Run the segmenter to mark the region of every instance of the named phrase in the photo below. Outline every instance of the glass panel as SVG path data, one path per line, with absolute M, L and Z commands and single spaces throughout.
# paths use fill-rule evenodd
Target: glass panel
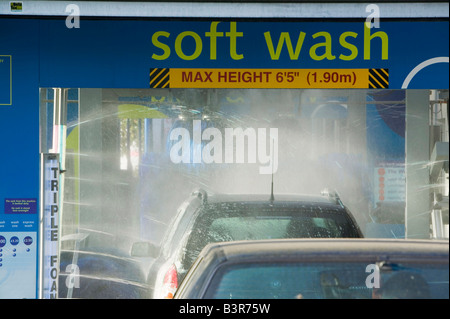
M 441 224 L 448 226 L 448 168 L 436 148 L 437 142 L 448 142 L 448 108 L 445 97 L 449 90 L 303 90 L 281 89 L 111 89 L 41 88 L 41 152 L 59 152 L 62 172 L 61 191 L 61 249 L 71 252 L 79 250 L 129 259 L 131 245 L 138 241 L 147 241 L 158 246 L 180 206 L 190 196 L 192 189 L 200 187 L 211 193 L 260 194 L 269 197 L 273 178 L 274 197 L 287 192 L 320 196 L 322 189 L 337 190 L 343 203 L 351 213 L 366 237 L 405 237 L 405 224 L 417 220 L 406 211 L 425 217 L 419 223 L 421 235 L 429 236 L 431 214 L 440 203 Z M 414 119 L 424 125 L 427 132 L 425 141 L 419 139 L 422 133 L 407 126 Z M 412 154 L 413 146 L 407 147 L 407 131 L 412 145 L 417 140 L 423 161 L 414 160 Z M 82 256 L 70 253 L 61 262 L 65 267 Z M 433 177 L 430 183 L 419 180 L 411 169 Z M 425 112 L 419 107 L 410 107 L 417 96 L 425 100 Z M 421 200 L 424 208 L 406 201 L 408 191 L 410 200 Z M 61 267 L 63 281 L 69 273 Z
M 232 265 L 220 271 L 206 292 L 206 298 L 227 299 L 370 299 L 374 298 L 391 299 L 448 299 L 448 266 L 403 264 L 397 266 L 407 270 L 398 270 L 387 272 L 381 272 L 379 287 L 375 288 L 367 284 L 368 275 L 365 270 L 368 264 L 358 263 L 297 263 L 272 264 L 266 263 Z

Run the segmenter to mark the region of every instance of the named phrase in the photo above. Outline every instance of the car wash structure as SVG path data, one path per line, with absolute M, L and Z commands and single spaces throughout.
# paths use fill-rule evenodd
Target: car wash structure
M 0 168 L 0 298 L 87 298 L 102 297 L 145 298 L 145 279 L 135 274 L 135 260 L 130 261 L 130 248 L 134 242 L 147 241 L 157 247 L 179 205 L 199 186 L 211 192 L 245 193 L 270 193 L 272 179 L 276 201 L 277 193 L 320 193 L 324 188 L 336 189 L 367 237 L 422 238 L 448 238 L 448 151 L 449 27 L 447 2 L 384 2 L 372 4 L 357 1 L 335 3 L 309 2 L 181 2 L 130 2 L 0 1 L 0 125 L 2 144 Z M 92 264 L 105 266 L 95 278 L 89 277 Z

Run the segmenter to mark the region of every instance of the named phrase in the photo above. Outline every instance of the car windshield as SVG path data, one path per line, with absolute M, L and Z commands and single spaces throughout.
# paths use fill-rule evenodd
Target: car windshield
M 342 237 L 343 232 L 342 225 L 339 225 L 339 221 L 334 218 L 312 217 L 272 216 L 263 216 L 259 217 L 231 217 L 219 218 L 213 221 L 207 231 L 208 238 L 214 241 L 241 240 L 283 238 L 312 237 Z
M 365 263 L 253 263 L 251 264 L 237 264 L 221 267 L 206 291 L 205 298 L 210 299 L 351 299 L 370 299 L 374 298 L 397 299 L 449 299 L 449 270 L 448 265 L 417 264 L 397 265 L 396 269 L 380 272 L 378 277 L 374 272 L 368 271 L 369 264 Z
M 343 207 L 325 204 L 309 205 L 295 205 L 291 203 L 279 205 L 232 203 L 222 203 L 220 204 L 209 204 L 199 212 L 194 226 L 187 242 L 183 263 L 184 269 L 188 269 L 205 245 L 210 243 L 227 241 L 296 238 L 356 238 L 360 236 L 355 226 Z

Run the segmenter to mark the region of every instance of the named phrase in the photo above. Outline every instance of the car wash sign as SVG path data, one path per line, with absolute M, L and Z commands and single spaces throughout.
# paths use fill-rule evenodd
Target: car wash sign
M 124 21 L 120 20 L 83 20 L 79 29 L 68 29 L 60 20 L 41 20 L 40 73 L 41 86 L 63 85 L 67 87 L 174 88 L 302 88 L 417 89 L 448 88 L 448 40 L 449 36 L 448 21 L 439 19 L 431 20 L 406 20 L 380 19 L 378 25 L 368 23 L 363 19 L 339 20 L 328 19 L 288 20 L 198 20 L 165 20 Z M 72 45 L 62 46 L 55 44 L 54 38 L 62 38 Z
M 194 86 L 208 88 L 373 88 L 389 88 L 389 69 L 365 68 L 323 69 L 302 69 L 298 68 L 284 69 L 156 69 L 150 69 L 150 87 L 164 87 L 185 88 Z M 261 54 L 266 54 L 267 61 L 278 61 L 283 58 L 298 63 L 303 62 L 308 63 L 326 61 L 355 61 L 361 54 L 363 60 L 368 61 L 372 60 L 372 42 L 380 41 L 377 54 L 380 61 L 389 60 L 389 38 L 387 33 L 383 31 L 372 31 L 371 23 L 361 23 L 361 32 L 346 31 L 336 35 L 324 30 L 308 34 L 299 27 L 297 32 L 280 31 L 266 31 L 262 33 L 264 40 L 260 37 Z M 223 58 L 237 61 L 244 60 L 247 55 L 244 49 L 238 47 L 238 40 L 245 37 L 244 32 L 237 31 L 237 22 L 222 23 L 214 20 L 205 33 L 200 34 L 190 31 L 184 31 L 171 37 L 175 40 L 170 41 L 171 34 L 163 31 L 155 32 L 152 37 L 152 44 L 159 50 L 160 54 L 154 53 L 151 59 L 158 60 L 167 60 L 173 54 L 179 59 L 187 61 L 199 59 L 202 55 L 206 55 L 205 59 L 217 60 L 219 51 Z M 187 50 L 183 43 L 193 40 L 193 47 Z M 229 31 L 218 31 L 220 23 L 222 29 L 226 29 L 228 24 Z M 358 36 L 363 40 L 356 43 Z M 254 37 L 251 41 L 254 43 L 258 37 Z M 218 48 L 218 42 L 221 42 L 222 48 Z

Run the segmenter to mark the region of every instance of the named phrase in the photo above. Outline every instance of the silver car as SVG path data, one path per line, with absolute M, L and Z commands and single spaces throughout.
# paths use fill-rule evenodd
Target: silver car
M 314 196 L 308 195 L 277 195 L 273 200 L 267 195 L 254 195 L 209 194 L 202 190 L 197 190 L 181 206 L 162 242 L 162 246 L 159 252 L 151 247 L 147 249 L 133 249 L 132 256 L 142 256 L 147 254 L 138 252 L 144 250 L 153 252 L 156 259 L 151 266 L 147 277 L 152 299 L 172 298 L 178 286 L 202 249 L 209 243 L 229 241 L 270 239 L 275 238 L 356 238 L 364 237 L 352 214 L 336 194 L 328 194 Z M 136 243 L 133 248 L 140 246 L 146 248 L 145 244 Z
M 204 248 L 182 282 L 174 297 L 179 299 L 360 299 L 449 299 L 449 241 L 376 239 L 335 239 L 291 239 L 231 242 L 211 244 Z

